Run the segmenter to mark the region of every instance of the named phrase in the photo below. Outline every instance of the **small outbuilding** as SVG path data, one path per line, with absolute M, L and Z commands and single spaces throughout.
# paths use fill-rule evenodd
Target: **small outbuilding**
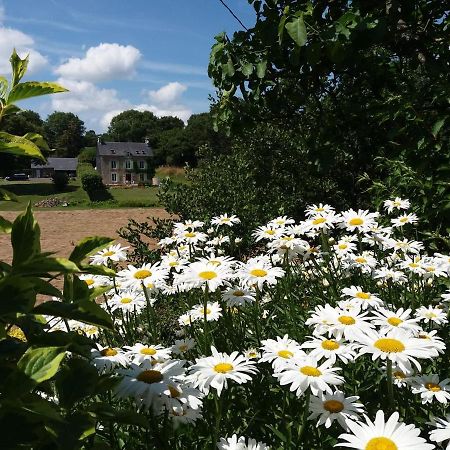
M 49 157 L 46 164 L 38 162 L 31 162 L 31 178 L 52 178 L 55 172 L 61 172 L 65 173 L 70 177 L 75 177 L 78 163 L 78 158 L 69 158 Z

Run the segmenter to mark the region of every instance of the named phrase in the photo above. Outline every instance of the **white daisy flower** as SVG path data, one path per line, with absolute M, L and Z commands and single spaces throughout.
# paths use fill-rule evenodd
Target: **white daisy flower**
M 334 246 L 333 244 L 333 249 L 338 256 L 340 257 L 344 257 L 355 252 L 357 249 L 356 243 L 342 240 L 339 240 Z
M 222 298 L 226 303 L 228 307 L 241 306 L 255 302 L 255 292 L 247 288 L 242 287 L 238 286 L 233 286 L 222 292 Z
M 333 335 L 338 341 L 344 337 L 346 340 L 351 342 L 357 340 L 359 335 L 362 333 L 366 333 L 372 329 L 373 325 L 370 321 L 370 317 L 367 317 L 368 312 L 361 313 L 358 307 L 351 311 L 347 310 L 341 310 L 337 308 L 331 308 L 332 314 L 330 318 L 332 322 L 328 329 L 328 335 Z
M 211 348 L 212 356 L 200 358 L 196 358 L 196 363 L 190 367 L 190 375 L 186 376 L 186 381 L 190 382 L 194 387 L 198 387 L 203 394 L 208 394 L 211 387 L 217 391 L 217 395 L 220 396 L 223 389 L 227 388 L 229 379 L 240 384 L 245 383 L 251 380 L 251 376 L 257 372 L 254 362 L 249 360 L 244 356 L 239 354 L 238 352 L 234 352 L 229 355 L 225 353 L 219 353 L 213 345 Z
M 209 291 L 213 292 L 218 289 L 218 287 L 224 284 L 230 275 L 229 268 L 224 265 L 217 265 L 201 261 L 197 261 L 187 266 L 183 272 L 181 279 L 190 286 L 195 288 L 198 287 L 204 288 L 208 287 Z
M 271 448 L 262 442 L 258 442 L 254 439 L 250 438 L 249 437 L 247 441 L 246 438 L 242 436 L 238 437 L 235 433 L 229 438 L 220 438 L 220 442 L 217 443 L 217 448 L 220 450 L 268 450 Z
M 99 372 L 110 372 L 118 366 L 126 366 L 129 364 L 129 360 L 126 354 L 119 348 L 103 347 L 97 344 L 97 349 L 93 348 L 90 355 L 91 363 L 96 367 Z
M 422 404 L 431 403 L 434 399 L 443 404 L 447 404 L 450 399 L 450 380 L 449 378 L 439 381 L 439 376 L 435 374 L 428 375 L 423 375 L 412 378 L 411 382 L 412 384 L 411 389 L 414 394 L 421 394 Z
M 214 225 L 225 225 L 231 227 L 235 225 L 236 224 L 240 223 L 240 219 L 235 215 L 228 216 L 226 213 L 219 216 L 213 217 L 212 221 L 211 219 L 211 224 Z
M 352 434 L 343 434 L 338 437 L 344 441 L 334 445 L 339 446 L 363 450 L 431 450 L 435 448 L 433 444 L 428 444 L 425 439 L 420 437 L 420 430 L 413 425 L 407 425 L 399 421 L 399 416 L 398 412 L 394 412 L 385 423 L 384 411 L 380 410 L 376 413 L 375 421 L 373 422 L 365 415 L 366 423 L 349 421 L 348 426 Z
M 93 288 L 105 286 L 112 285 L 113 283 L 108 277 L 96 275 L 88 274 L 79 274 L 79 279 L 85 282 L 90 289 L 94 289 Z
M 377 308 L 383 304 L 382 300 L 380 299 L 374 294 L 365 291 L 362 287 L 358 286 L 353 286 L 353 284 L 350 288 L 346 288 L 342 289 L 342 296 L 351 298 L 355 300 L 360 305 L 363 310 L 367 309 L 368 307 Z
M 261 357 L 261 353 L 256 349 L 254 348 L 250 348 L 244 351 L 244 356 L 248 359 L 258 359 Z
M 375 279 L 380 279 L 384 281 L 391 281 L 395 283 L 403 283 L 407 281 L 407 277 L 405 275 L 402 271 L 396 270 L 386 267 L 382 267 L 380 268 L 375 270 L 373 277 Z
M 331 360 L 334 365 L 337 359 L 341 360 L 346 365 L 349 361 L 353 361 L 355 357 L 355 353 L 352 346 L 342 340 L 328 339 L 322 336 L 318 338 L 314 338 L 301 344 L 301 349 L 311 349 L 309 355 L 319 360 L 324 359 Z
M 177 355 L 183 355 L 190 350 L 195 347 L 195 340 L 191 338 L 187 338 L 185 339 L 179 340 L 175 340 L 175 342 L 171 349 L 172 353 L 173 353 Z
M 408 213 L 410 214 L 404 214 L 396 218 L 391 219 L 392 226 L 395 227 L 401 227 L 405 225 L 406 224 L 413 224 L 418 222 L 418 218 L 416 214 L 412 213 Z
M 417 318 L 425 323 L 433 323 L 437 325 L 442 325 L 448 322 L 447 315 L 446 311 L 441 308 L 429 305 L 428 307 L 422 306 L 416 310 L 415 314 Z
M 180 404 L 182 405 L 172 407 L 168 411 L 168 416 L 172 421 L 175 429 L 181 424 L 193 424 L 197 420 L 202 418 L 202 413 L 200 408 L 196 409 L 191 408 L 184 404 Z
M 334 212 L 334 208 L 331 205 L 319 203 L 319 205 L 314 204 L 312 205 L 307 206 L 306 210 L 305 211 L 305 215 L 308 217 L 323 213 L 327 214 L 333 212 Z
M 142 282 L 147 288 L 150 284 L 154 285 L 161 283 L 168 277 L 169 273 L 168 269 L 160 266 L 159 263 L 152 265 L 148 263 L 143 265 L 140 267 L 136 267 L 132 265 L 128 265 L 127 269 L 125 269 L 117 273 L 119 280 L 125 289 L 126 287 L 138 289 L 142 289 Z
M 411 309 L 407 309 L 399 308 L 396 312 L 390 311 L 384 308 L 380 308 L 379 310 L 373 312 L 374 316 L 372 319 L 373 324 L 380 327 L 380 332 L 384 333 L 396 329 L 403 329 L 408 331 L 412 334 L 417 334 L 422 328 L 418 325 L 419 319 L 415 318 L 410 318 L 411 313 Z
M 144 345 L 140 343 L 136 343 L 135 345 L 131 346 L 126 346 L 123 348 L 127 350 L 126 354 L 133 363 L 138 365 L 141 364 L 144 360 L 148 360 L 156 362 L 163 362 L 171 358 L 171 348 L 165 348 L 161 345 Z
M 405 210 L 409 208 L 410 206 L 410 201 L 407 199 L 401 199 L 400 197 L 396 197 L 393 201 L 389 199 L 384 201 L 384 208 L 386 209 L 388 213 L 390 213 L 395 209 L 401 209 Z
M 364 232 L 377 225 L 376 220 L 378 213 L 371 213 L 367 210 L 361 210 L 355 211 L 351 208 L 350 210 L 342 212 L 341 216 L 342 216 L 340 227 L 345 229 L 351 232 L 357 231 Z
M 420 364 L 416 358 L 423 359 L 436 357 L 438 354 L 437 350 L 430 345 L 426 340 L 415 338 L 405 331 L 400 329 L 396 329 L 386 333 L 380 333 L 373 330 L 366 330 L 364 334 L 359 334 L 358 341 L 361 343 L 358 356 L 368 353 L 372 355 L 372 361 L 379 358 L 383 361 L 389 359 L 402 370 L 407 371 L 411 369 L 411 362 L 415 365 L 418 370 L 422 370 Z
M 264 239 L 270 240 L 279 239 L 284 233 L 285 232 L 283 228 L 267 225 L 269 226 L 261 226 L 255 231 L 251 234 L 255 237 L 256 242 L 257 242 Z
M 430 435 L 430 440 L 434 442 L 441 443 L 447 440 L 450 440 L 450 415 L 447 415 L 445 419 L 440 418 L 436 418 L 432 423 L 436 428 L 430 432 L 429 437 Z M 450 450 L 450 442 L 448 442 L 446 448 L 448 450 Z
M 212 303 L 208 302 L 206 307 L 202 304 L 195 305 L 191 310 L 189 314 L 193 321 L 199 320 L 202 321 L 206 318 L 207 321 L 217 321 L 222 315 L 222 309 L 219 303 L 217 302 Z
M 364 410 L 364 406 L 357 402 L 360 398 L 357 396 L 345 397 L 344 393 L 338 390 L 330 394 L 328 393 L 320 393 L 319 396 L 311 396 L 309 408 L 311 413 L 308 419 L 314 419 L 319 417 L 319 419 L 316 426 L 324 425 L 328 429 L 336 419 L 345 430 L 349 430 L 347 423 L 349 421 L 358 421 L 360 415 Z
M 261 290 L 265 282 L 266 284 L 273 285 L 277 283 L 277 278 L 283 277 L 285 272 L 281 268 L 272 266 L 269 256 L 258 256 L 250 259 L 238 269 L 237 274 L 241 279 L 243 284 L 249 286 L 256 286 Z
M 122 247 L 120 243 L 115 245 L 112 245 L 107 248 L 100 251 L 94 255 L 90 256 L 91 264 L 96 265 L 108 265 L 109 260 L 116 262 L 126 261 L 127 257 L 126 250 L 130 247 Z
M 161 404 L 160 398 L 163 393 L 169 390 L 169 386 L 175 382 L 185 371 L 183 367 L 185 361 L 174 360 L 170 360 L 163 363 L 154 363 L 147 359 L 139 365 L 133 363 L 126 369 L 121 369 L 117 372 L 123 377 L 116 388 L 116 395 L 122 398 L 133 397 L 137 407 L 147 410 L 151 407 L 158 408 Z
M 282 337 L 277 336 L 276 340 L 271 339 L 263 340 L 261 349 L 262 351 L 262 356 L 258 363 L 267 362 L 271 363 L 274 370 L 276 371 L 285 366 L 288 361 L 294 358 L 302 358 L 306 356 L 306 354 L 297 342 L 289 338 L 287 334 Z
M 288 216 L 280 216 L 274 219 L 272 219 L 269 223 L 268 221 L 268 226 L 271 226 L 276 228 L 279 227 L 283 228 L 284 227 L 294 224 L 296 222 L 291 218 L 286 217 Z
M 421 339 L 425 339 L 427 340 L 429 345 L 435 348 L 438 352 L 439 353 L 444 353 L 445 349 L 446 349 L 446 345 L 442 339 L 442 338 L 438 336 L 437 331 L 438 330 L 433 330 L 428 332 L 423 330 L 421 330 L 418 335 L 417 337 Z
M 130 290 L 122 290 L 118 293 L 113 295 L 113 296 L 108 302 L 111 306 L 111 311 L 114 311 L 118 309 L 129 312 L 135 312 L 140 313 L 146 306 L 146 299 L 143 293 L 138 291 Z
M 392 373 L 393 383 L 398 387 L 404 387 L 409 386 L 412 379 L 413 374 L 414 374 L 413 370 L 403 370 L 398 367 L 394 365 L 392 368 Z
M 376 259 L 371 252 L 366 251 L 360 254 L 349 255 L 350 265 L 355 268 L 359 268 L 363 273 L 369 273 L 376 267 L 377 263 Z
M 273 374 L 278 380 L 281 385 L 290 385 L 289 389 L 299 397 L 304 394 L 309 387 L 313 395 L 318 395 L 319 392 L 324 392 L 333 393 L 331 386 L 336 386 L 344 383 L 344 378 L 334 373 L 342 369 L 338 368 L 331 368 L 332 364 L 332 360 L 327 360 L 319 365 L 317 359 L 310 356 L 299 359 L 292 360 L 284 366 L 280 367 L 278 371 Z

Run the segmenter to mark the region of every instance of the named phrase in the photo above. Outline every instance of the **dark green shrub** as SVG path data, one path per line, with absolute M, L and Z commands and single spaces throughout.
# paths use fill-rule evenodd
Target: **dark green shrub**
M 67 187 L 69 182 L 69 178 L 66 172 L 57 171 L 59 172 L 54 172 L 52 179 L 54 185 L 57 192 L 63 192 Z
M 80 163 L 77 168 L 77 176 L 81 179 L 81 183 L 82 187 L 88 195 L 91 202 L 104 201 L 110 200 L 113 198 L 103 183 L 101 175 L 93 168 L 91 164 L 87 163 Z

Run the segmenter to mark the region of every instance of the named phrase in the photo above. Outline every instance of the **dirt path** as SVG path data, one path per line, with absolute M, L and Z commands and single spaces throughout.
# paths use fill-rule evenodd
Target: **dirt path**
M 85 237 L 97 235 L 117 238 L 118 243 L 123 241 L 116 234 L 119 228 L 127 224 L 129 218 L 142 222 L 147 220 L 148 216 L 153 217 L 166 218 L 170 215 L 162 208 L 134 208 L 132 209 L 84 210 L 60 211 L 35 211 L 35 216 L 41 228 L 41 246 L 43 251 L 56 252 L 57 256 L 67 257 L 77 242 Z M 12 255 L 9 235 L 0 234 L 0 260 L 10 262 Z M 20 213 L 13 211 L 0 211 L 0 215 L 11 221 Z

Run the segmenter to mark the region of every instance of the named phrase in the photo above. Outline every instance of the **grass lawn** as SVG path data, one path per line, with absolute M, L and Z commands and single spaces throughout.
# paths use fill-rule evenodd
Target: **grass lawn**
M 65 192 L 59 193 L 55 191 L 54 186 L 50 179 L 33 179 L 29 181 L 20 181 L 10 182 L 0 179 L 0 187 L 8 190 L 14 194 L 19 198 L 19 202 L 10 202 L 0 201 L 0 211 L 13 210 L 21 210 L 25 209 L 29 201 L 34 206 L 35 203 L 47 198 L 55 197 L 68 203 L 68 207 L 57 207 L 51 208 L 52 210 L 81 209 L 104 208 L 137 207 L 155 207 L 160 206 L 157 197 L 158 187 L 136 187 L 132 188 L 126 187 L 119 187 L 111 188 L 110 191 L 114 199 L 113 201 L 91 203 L 85 191 L 81 187 L 79 180 L 71 180 Z M 156 176 L 161 179 L 168 177 L 179 183 L 185 183 L 184 169 L 173 167 L 162 167 L 157 169 Z M 47 209 L 37 207 L 37 209 Z

